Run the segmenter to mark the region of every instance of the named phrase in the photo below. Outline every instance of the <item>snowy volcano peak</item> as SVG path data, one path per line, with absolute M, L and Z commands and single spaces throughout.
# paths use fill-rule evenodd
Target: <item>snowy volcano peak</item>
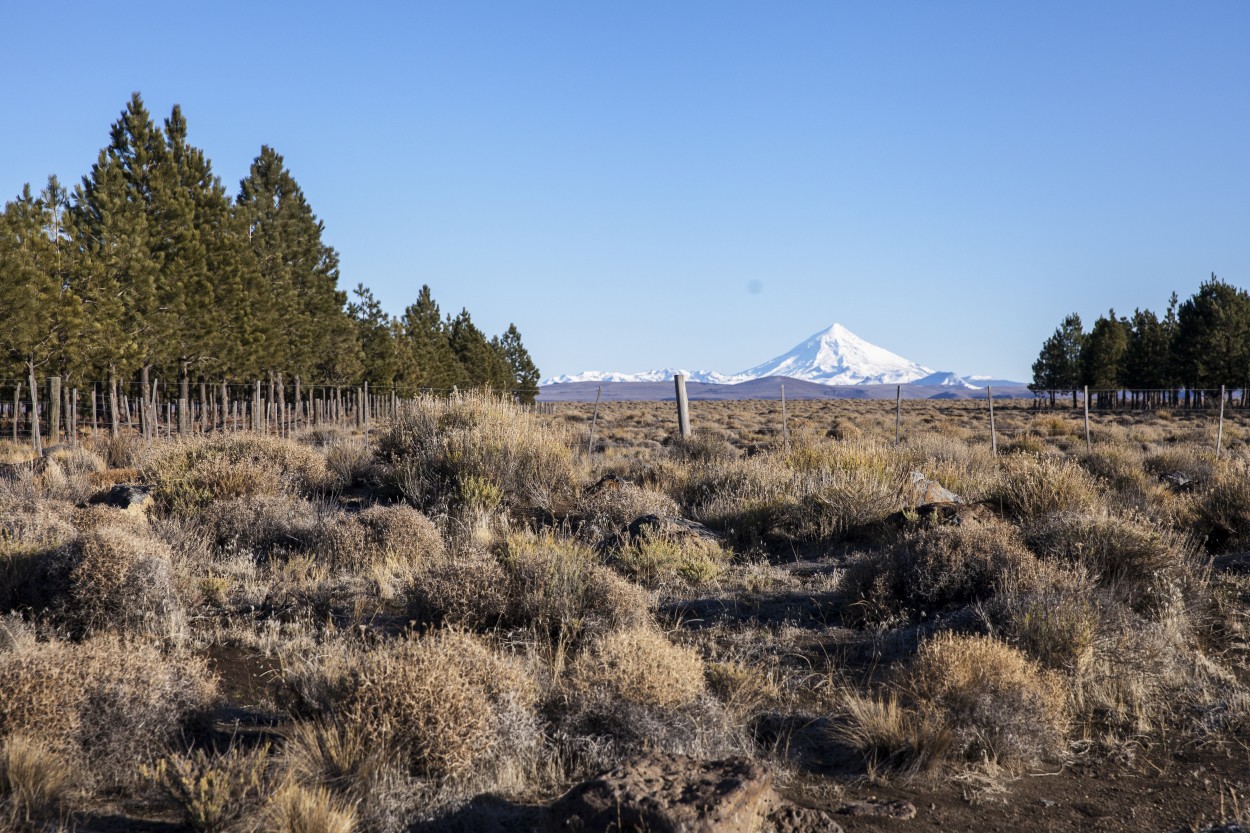
M 930 375 L 933 371 L 864 340 L 837 322 L 828 328 L 814 334 L 787 352 L 767 362 L 735 375 L 746 378 L 759 378 L 769 376 L 784 376 L 833 385 L 882 384 L 905 384 Z

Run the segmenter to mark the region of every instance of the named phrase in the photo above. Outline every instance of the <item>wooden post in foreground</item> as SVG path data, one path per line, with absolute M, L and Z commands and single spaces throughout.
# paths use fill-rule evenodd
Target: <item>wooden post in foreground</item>
M 780 392 L 783 428 L 783 442 L 788 449 L 788 416 L 786 403 L 784 382 L 780 386 Z
M 1217 432 L 1217 438 L 1215 451 L 1217 459 L 1221 456 L 1222 436 L 1222 431 L 1224 418 L 1225 400 L 1225 386 L 1221 384 L 1220 395 L 1220 405 L 1219 418 Z
M 686 378 L 684 374 L 676 374 L 674 378 L 676 393 L 677 410 L 680 436 L 684 438 L 689 438 L 691 434 L 687 394 L 685 384 Z
M 1090 429 L 1089 414 L 1089 389 L 1087 384 L 1084 388 L 1084 421 L 1085 435 L 1087 446 L 1087 452 L 1092 452 L 1092 445 Z
M 896 432 L 895 443 L 897 444 L 901 442 L 901 384 L 896 387 Z
M 991 434 L 991 444 L 992 454 L 996 456 L 997 454 L 996 434 L 994 416 L 992 386 L 987 386 L 987 397 L 989 405 L 990 428 Z
M 589 432 L 588 449 L 588 455 L 593 454 L 593 448 L 594 436 L 602 390 L 601 384 L 597 389 L 595 405 L 592 417 L 592 421 Z

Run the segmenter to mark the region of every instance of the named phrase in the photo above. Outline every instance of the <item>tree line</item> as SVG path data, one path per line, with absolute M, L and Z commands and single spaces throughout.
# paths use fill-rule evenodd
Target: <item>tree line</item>
M 355 385 L 364 381 L 408 395 L 424 389 L 481 388 L 516 392 L 532 402 L 540 376 L 515 325 L 489 340 L 464 309 L 454 317 L 442 314 L 427 285 L 400 317 L 387 314 L 367 287 L 358 284 L 351 301 L 340 288 L 339 255 L 323 239 L 324 228 L 279 153 L 264 145 L 232 198 L 203 151 L 188 142 L 186 121 L 179 106 L 158 126 L 136 92 L 109 131 L 109 142 L 72 190 L 52 176 L 37 194 L 28 185 L 0 212 L 0 378 L 25 378 L 34 389 L 37 375 L 58 375 L 70 380 L 105 381 L 115 397 L 118 385 L 139 382 L 146 393 L 155 377 L 189 383 L 301 378 L 305 385 Z
M 1088 333 L 1076 313 L 1069 314 L 1043 344 L 1033 369 L 1032 391 L 1048 393 L 1053 407 L 1057 391 L 1070 391 L 1075 405 L 1078 390 L 1086 386 L 1097 392 L 1099 407 L 1125 400 L 1140 406 L 1171 404 L 1201 405 L 1206 391 L 1224 387 L 1229 391 L 1250 389 L 1250 293 L 1212 276 L 1183 304 L 1174 292 L 1162 317 L 1149 310 L 1135 310 L 1131 317 L 1117 316 L 1114 309 L 1097 319 Z

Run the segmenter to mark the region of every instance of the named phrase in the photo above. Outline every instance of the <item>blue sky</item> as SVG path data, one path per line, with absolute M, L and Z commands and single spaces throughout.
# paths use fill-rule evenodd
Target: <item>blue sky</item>
M 20 4 L 6 11 L 0 192 L 7 197 L 53 172 L 72 182 L 86 172 L 133 89 L 159 118 L 180 102 L 197 143 L 233 192 L 263 142 L 282 152 L 341 255 L 344 285 L 364 282 L 396 314 L 428 283 L 446 312 L 466 307 L 491 334 L 515 321 L 544 374 L 673 366 L 734 371 L 762 362 L 836 320 L 874 343 L 938 369 L 1025 379 L 1042 340 L 1073 309 L 1090 321 L 1106 309 L 1163 308 L 1171 290 L 1187 296 L 1211 273 L 1244 287 L 1250 280 L 1250 3 L 960 3 L 719 2 L 230 3 L 109 6 L 94 3 Z

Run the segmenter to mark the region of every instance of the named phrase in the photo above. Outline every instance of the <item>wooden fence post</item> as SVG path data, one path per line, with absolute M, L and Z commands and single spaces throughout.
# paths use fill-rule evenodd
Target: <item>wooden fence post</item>
M 1216 449 L 1215 449 L 1217 460 L 1221 456 L 1222 436 L 1223 423 L 1224 419 L 1225 401 L 1225 386 L 1221 384 L 1220 395 L 1220 406 L 1217 432 Z
M 896 430 L 895 444 L 899 444 L 901 441 L 901 385 L 897 385 L 896 388 Z
M 997 454 L 996 433 L 994 417 L 994 407 L 992 390 L 992 386 L 987 386 L 987 397 L 989 405 L 989 411 L 991 438 L 991 445 L 992 453 L 995 457 Z
M 601 384 L 597 389 L 594 411 L 592 417 L 592 422 L 590 427 L 588 445 L 588 455 L 593 454 L 594 435 L 602 390 Z
M 684 374 L 676 374 L 674 378 L 676 393 L 677 411 L 680 437 L 689 438 L 691 434 L 687 394 L 685 384 L 686 378 Z
M 1084 423 L 1085 435 L 1087 446 L 1087 452 L 1092 452 L 1092 444 L 1089 417 L 1089 389 L 1087 384 L 1084 388 Z
M 19 424 L 20 402 L 22 383 L 18 382 L 15 387 L 13 409 L 13 442 L 17 443 L 19 435 Z
M 60 440 L 61 398 L 61 377 L 54 376 L 49 378 L 49 423 L 48 427 L 49 445 L 57 445 Z
M 782 414 L 783 442 L 784 446 L 788 449 L 788 417 L 786 403 L 784 383 L 780 383 L 780 397 Z

